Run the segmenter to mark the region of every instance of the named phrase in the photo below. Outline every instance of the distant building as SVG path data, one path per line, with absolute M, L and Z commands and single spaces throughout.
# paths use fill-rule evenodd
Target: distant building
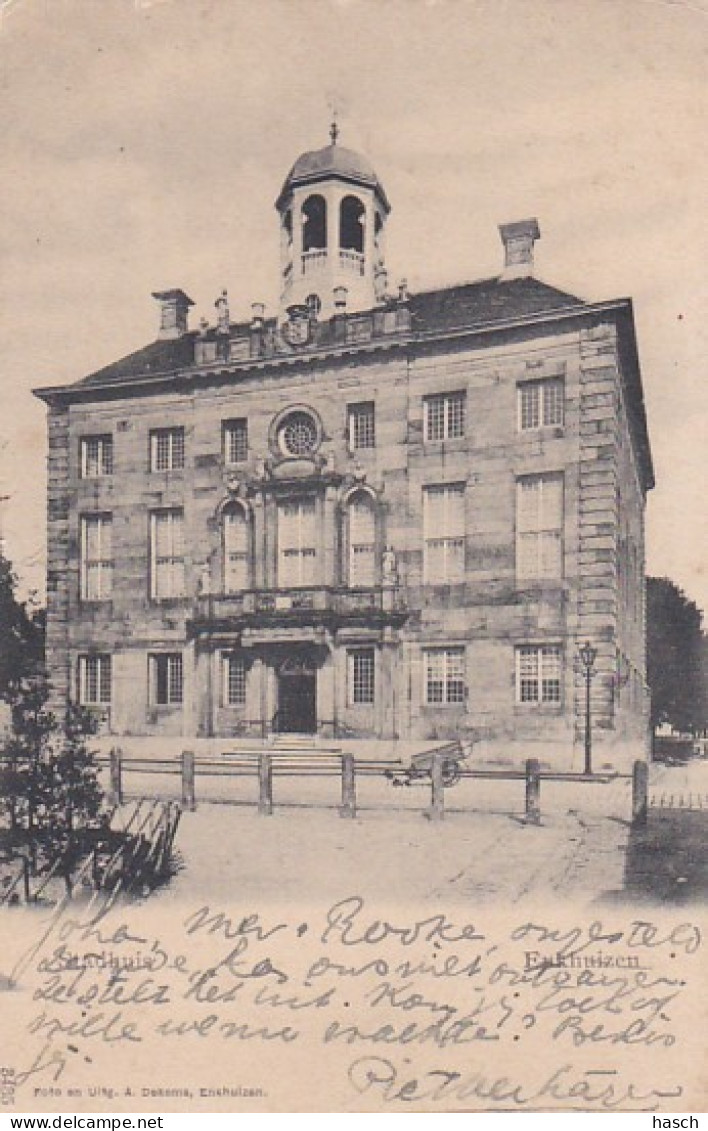
M 577 650 L 588 639 L 598 651 L 591 700 L 597 765 L 625 765 L 645 749 L 648 719 L 645 682 L 644 505 L 653 481 L 631 300 L 585 303 L 532 277 L 536 220 L 501 225 L 505 266 L 498 277 L 418 294 L 389 284 L 383 253 L 390 203 L 369 162 L 335 142 L 297 159 L 276 201 L 281 243 L 281 303 L 276 317 L 255 302 L 248 321 L 231 321 L 226 291 L 217 299 L 215 324 L 188 329 L 189 297 L 179 289 L 156 292 L 162 316 L 157 341 L 73 385 L 36 390 L 49 407 L 48 649 L 55 696 L 77 698 L 103 713 L 105 731 L 122 736 L 261 737 L 277 730 L 340 738 L 425 739 L 472 737 L 479 756 L 518 760 L 533 754 L 554 765 L 581 769 L 585 700 Z

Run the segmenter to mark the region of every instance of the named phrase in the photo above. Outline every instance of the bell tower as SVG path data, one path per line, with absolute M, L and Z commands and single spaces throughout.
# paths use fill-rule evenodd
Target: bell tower
M 330 144 L 322 149 L 303 153 L 290 170 L 275 205 L 280 219 L 281 245 L 281 293 L 279 319 L 284 321 L 291 306 L 306 308 L 320 320 L 329 319 L 336 312 L 368 310 L 385 296 L 387 279 L 384 258 L 385 226 L 390 207 L 382 185 L 367 159 L 338 144 L 338 127 L 334 121 L 330 130 Z

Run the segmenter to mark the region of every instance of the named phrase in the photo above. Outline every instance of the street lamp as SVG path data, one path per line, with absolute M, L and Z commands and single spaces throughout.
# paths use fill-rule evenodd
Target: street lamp
M 579 650 L 579 655 L 585 680 L 585 737 L 584 742 L 585 764 L 584 771 L 585 775 L 592 775 L 591 711 L 591 681 L 595 672 L 594 665 L 598 650 L 587 641 Z

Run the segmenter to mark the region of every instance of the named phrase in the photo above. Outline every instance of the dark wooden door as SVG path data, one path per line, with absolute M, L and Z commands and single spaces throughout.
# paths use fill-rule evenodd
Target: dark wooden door
M 278 731 L 282 733 L 316 733 L 316 673 L 299 673 L 284 672 L 279 675 Z

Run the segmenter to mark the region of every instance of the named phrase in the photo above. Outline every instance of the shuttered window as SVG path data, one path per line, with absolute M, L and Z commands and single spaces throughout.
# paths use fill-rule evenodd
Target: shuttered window
M 543 579 L 560 578 L 562 574 L 563 490 L 563 475 L 558 473 L 520 477 L 517 482 L 516 569 L 518 579 Z
M 424 572 L 424 582 L 428 584 L 447 584 L 463 582 L 465 573 L 465 491 L 464 484 L 426 486 L 423 490 Z
M 248 517 L 243 507 L 237 503 L 229 506 L 223 511 L 224 593 L 236 593 L 248 588 L 250 584 L 250 531 Z
M 281 502 L 278 507 L 278 584 L 280 588 L 298 587 L 316 584 L 317 547 L 318 543 L 317 514 L 316 500 L 312 498 Z
M 81 522 L 81 552 L 80 575 L 81 599 L 85 601 L 106 601 L 111 599 L 113 574 L 112 533 L 112 516 L 108 514 L 82 516 Z
M 357 494 L 350 501 L 347 508 L 348 512 L 349 563 L 348 580 L 350 587 L 367 587 L 374 586 L 376 582 L 376 563 L 375 559 L 376 525 L 373 503 L 369 496 L 364 494 Z
M 183 511 L 179 508 L 155 510 L 150 517 L 151 557 L 150 581 L 151 585 L 151 598 L 157 600 L 183 597 L 185 589 L 184 564 Z

